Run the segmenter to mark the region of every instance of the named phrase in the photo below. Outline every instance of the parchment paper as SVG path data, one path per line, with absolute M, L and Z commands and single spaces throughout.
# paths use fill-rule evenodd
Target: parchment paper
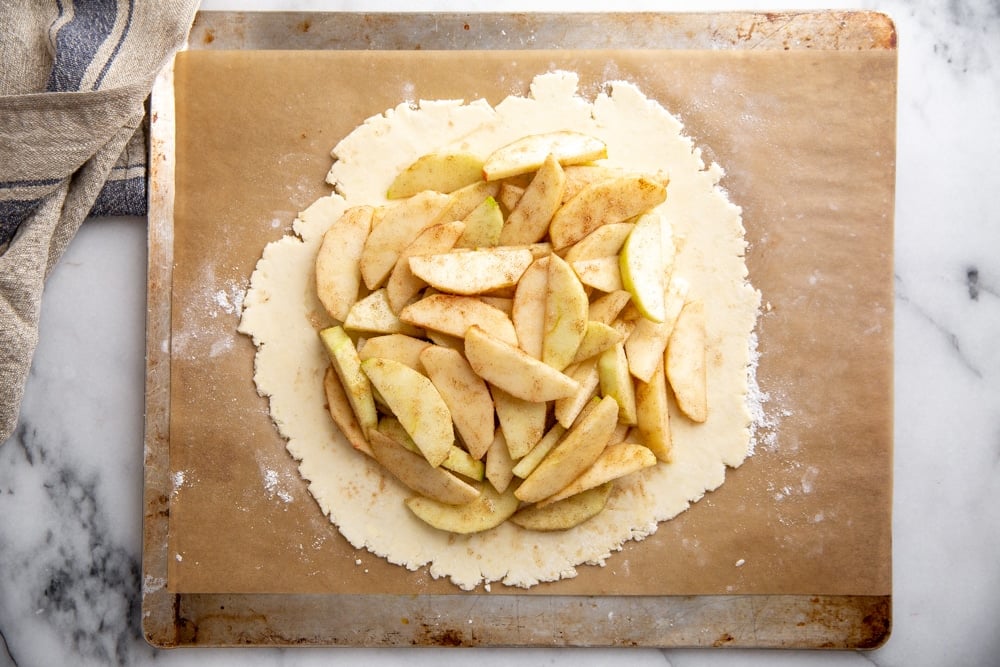
M 757 380 L 770 399 L 762 404 L 766 425 L 757 434 L 754 454 L 723 485 L 642 543 L 629 543 L 603 567 L 581 566 L 578 578 L 534 587 L 529 593 L 625 595 L 774 594 L 886 595 L 890 593 L 892 426 L 892 242 L 895 153 L 895 52 L 594 51 L 466 52 L 191 52 L 178 55 L 175 73 L 178 128 L 172 317 L 169 455 L 174 484 L 169 515 L 168 589 L 188 593 L 462 593 L 421 570 L 412 573 L 345 543 L 310 496 L 252 384 L 254 345 L 236 332 L 241 296 L 264 245 L 288 232 L 297 212 L 331 189 L 324 182 L 333 145 L 363 120 L 405 100 L 482 97 L 495 104 L 510 93 L 524 94 L 533 75 L 556 68 L 580 73 L 582 93 L 590 98 L 608 79 L 629 79 L 683 120 L 697 147 L 728 170 L 722 184 L 745 213 L 750 276 L 768 306 L 758 323 L 760 357 Z M 493 594 L 526 592 L 493 584 Z

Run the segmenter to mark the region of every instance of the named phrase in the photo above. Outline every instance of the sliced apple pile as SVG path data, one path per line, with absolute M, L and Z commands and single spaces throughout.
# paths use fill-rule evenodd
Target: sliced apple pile
M 667 180 L 658 174 L 633 174 L 601 164 L 608 151 L 601 140 L 575 131 L 528 135 L 485 156 L 448 152 L 425 154 L 401 172 L 388 191 L 388 205 L 353 207 L 328 229 L 316 259 L 316 296 L 335 324 L 318 332 L 332 363 L 323 381 L 331 417 L 353 448 L 371 457 L 415 495 L 405 502 L 415 516 L 435 528 L 462 535 L 487 530 L 509 520 L 527 530 L 567 530 L 603 511 L 619 479 L 671 461 L 670 404 L 694 424 L 708 419 L 705 311 L 694 287 L 673 270 L 673 244 L 669 224 L 657 208 L 667 198 Z

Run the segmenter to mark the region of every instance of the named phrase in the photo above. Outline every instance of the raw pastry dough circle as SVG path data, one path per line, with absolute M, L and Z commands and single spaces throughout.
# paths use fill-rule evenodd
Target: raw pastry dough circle
M 737 467 L 745 460 L 751 442 L 747 391 L 750 345 L 761 296 L 748 282 L 741 212 L 718 185 L 724 171 L 716 164 L 706 166 L 678 120 L 629 82 L 611 82 L 591 103 L 577 94 L 578 76 L 567 72 L 552 72 L 535 77 L 528 97 L 510 96 L 494 108 L 484 101 L 423 101 L 416 105 L 403 104 L 369 119 L 335 147 L 329 177 L 337 192 L 316 202 L 298 216 L 292 234 L 266 246 L 251 279 L 239 330 L 252 337 L 257 347 L 254 378 L 260 393 L 269 398 L 271 415 L 319 506 L 350 543 L 412 570 L 427 566 L 432 577 L 447 577 L 463 590 L 494 581 L 519 587 L 575 576 L 580 564 L 601 564 L 627 540 L 640 540 L 724 482 L 726 466 Z M 347 444 L 327 414 L 321 379 L 329 362 L 316 334 L 327 318 L 315 295 L 313 264 L 324 232 L 350 205 L 387 203 L 384 194 L 395 175 L 423 153 L 455 146 L 483 155 L 523 135 L 570 128 L 602 138 L 608 144 L 608 164 L 634 171 L 665 171 L 670 177 L 667 200 L 661 207 L 678 248 L 674 269 L 690 281 L 692 292 L 704 301 L 709 338 L 708 371 L 710 418 L 699 426 L 673 413 L 674 461 L 643 470 L 619 482 L 604 512 L 574 529 L 558 533 L 528 532 L 508 522 L 484 533 L 461 537 L 435 530 L 413 517 L 402 501 L 410 492 Z

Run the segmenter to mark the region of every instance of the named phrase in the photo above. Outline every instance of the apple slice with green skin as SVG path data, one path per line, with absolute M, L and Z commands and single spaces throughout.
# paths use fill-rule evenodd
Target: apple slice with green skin
M 355 415 L 347 395 L 332 365 L 324 373 L 324 391 L 326 398 L 329 412 L 333 421 L 354 449 L 371 456 L 372 452 L 365 433 L 361 428 Z
M 654 453 L 656 458 L 666 463 L 671 461 L 672 440 L 669 423 L 669 415 L 666 380 L 663 356 L 647 383 L 640 380 L 635 381 L 636 423 L 639 440 Z
M 483 462 L 474 458 L 465 450 L 456 444 L 451 447 L 447 458 L 442 462 L 441 467 L 473 480 L 479 481 L 483 479 L 485 471 L 485 466 Z M 420 454 L 419 448 L 395 417 L 383 416 L 379 421 L 378 428 L 379 432 L 391 438 L 396 442 L 415 454 Z
M 566 428 L 556 423 L 547 431 L 532 449 L 515 464 L 512 471 L 514 475 L 522 479 L 527 478 L 559 442 L 566 432 Z
M 622 283 L 624 287 L 632 296 L 632 301 L 644 317 L 658 323 L 664 322 L 665 316 L 664 294 L 666 275 L 663 255 L 662 226 L 659 214 L 648 214 L 639 219 L 623 246 L 619 259 Z
M 360 257 L 371 228 L 374 208 L 370 206 L 359 206 L 348 209 L 325 233 L 316 261 L 316 284 L 317 296 L 331 317 L 342 323 L 345 319 L 350 309 L 357 300 L 361 282 Z
M 573 269 L 559 255 L 551 255 L 548 268 L 544 326 L 542 345 L 542 361 L 558 370 L 562 370 L 571 363 L 585 334 L 588 320 L 589 302 L 584 288 Z
M 509 215 L 504 225 L 499 239 L 501 244 L 506 245 L 528 244 L 540 241 L 547 234 L 549 222 L 561 203 L 565 180 L 564 172 L 554 155 L 549 155 L 541 166 Z
M 543 506 L 539 504 L 527 506 L 517 511 L 509 520 L 517 525 L 528 530 L 551 532 L 567 530 L 581 524 L 600 513 L 606 506 L 614 484 L 609 482 L 601 486 L 596 487 L 560 501 Z
M 629 371 L 627 359 L 622 342 L 600 354 L 598 368 L 600 380 L 600 389 L 603 396 L 613 398 L 619 405 L 619 418 L 623 423 L 631 425 L 636 424 L 636 410 L 634 388 L 632 377 Z
M 485 331 L 474 324 L 467 331 L 465 337 L 465 349 L 466 357 L 474 371 L 485 380 L 516 397 L 533 402 L 543 402 L 573 395 L 578 389 L 578 383 L 554 368 L 528 355 L 520 349 Z
M 520 460 L 535 446 L 545 433 L 547 406 L 545 402 L 531 402 L 515 397 L 495 386 L 490 386 L 491 391 L 499 424 L 504 436 L 510 456 L 514 460 Z
M 594 463 L 563 489 L 538 503 L 539 507 L 563 500 L 656 464 L 657 460 L 655 456 L 647 447 L 632 443 L 623 443 L 606 447 Z
M 445 294 L 433 294 L 408 305 L 400 313 L 401 320 L 411 325 L 439 332 L 460 338 L 464 338 L 470 326 L 477 325 L 490 332 L 495 336 L 512 345 L 517 345 L 517 335 L 511 319 L 502 311 L 488 304 L 476 297 Z
M 680 410 L 692 420 L 700 423 L 708 419 L 707 391 L 706 342 L 706 323 L 703 303 L 697 299 L 686 303 L 682 309 L 668 343 L 666 354 L 666 374 Z
M 483 165 L 483 175 L 487 181 L 493 181 L 538 170 L 551 153 L 562 166 L 589 162 L 607 157 L 607 147 L 603 141 L 589 135 L 573 131 L 555 131 L 522 137 L 496 150 L 488 156 Z
M 500 192 L 501 184 L 496 182 L 479 181 L 450 193 L 448 202 L 440 214 L 438 220 L 442 222 L 457 220 L 463 220 L 488 197 L 496 198 Z
M 326 350 L 360 427 L 365 434 L 376 428 L 378 419 L 371 385 L 367 377 L 362 371 L 361 362 L 353 341 L 340 325 L 320 330 L 319 337 Z
M 361 362 L 362 370 L 419 448 L 421 452 L 431 466 L 437 467 L 446 459 L 455 440 L 451 414 L 446 404 L 429 378 L 401 363 L 390 359 L 372 358 Z
M 465 230 L 462 236 L 455 245 L 460 248 L 474 248 L 493 247 L 499 244 L 504 222 L 503 214 L 497 201 L 492 197 L 488 197 L 463 219 Z
M 386 195 L 388 199 L 399 199 L 412 196 L 420 192 L 430 190 L 445 193 L 449 193 L 482 180 L 483 161 L 478 155 L 462 152 L 435 152 L 423 155 L 398 174 L 389 188 Z
M 427 497 L 417 496 L 406 499 L 405 504 L 417 517 L 432 527 L 452 533 L 461 534 L 469 534 L 481 532 L 498 526 L 508 519 L 518 509 L 519 503 L 511 487 L 499 494 L 489 483 L 483 483 L 477 486 L 481 493 L 476 499 L 468 503 L 460 505 L 442 503 Z
M 428 284 L 444 292 L 461 295 L 478 295 L 516 285 L 521 276 L 534 259 L 529 249 L 497 247 L 477 250 L 467 250 L 409 257 L 409 264 L 412 272 Z
M 578 421 L 515 491 L 515 495 L 524 502 L 537 502 L 554 494 L 574 480 L 595 462 L 605 448 L 618 420 L 618 404 L 612 397 L 605 397 L 600 403 Z
M 448 195 L 432 191 L 424 191 L 390 206 L 382 212 L 381 220 L 373 225 L 360 256 L 360 267 L 363 280 L 368 290 L 374 290 L 381 286 L 388 277 L 399 258 L 401 252 L 413 241 L 422 230 L 437 222 L 439 216 L 450 200 Z
M 473 502 L 480 496 L 480 491 L 444 469 L 431 467 L 421 455 L 410 451 L 390 437 L 375 429 L 370 435 L 370 440 L 374 458 L 391 474 L 410 489 L 428 498 L 432 498 L 437 502 L 453 505 L 460 505 Z
M 456 350 L 437 346 L 429 346 L 420 354 L 420 359 L 427 371 L 428 376 L 449 408 L 455 426 L 470 455 L 477 460 L 482 459 L 494 439 L 494 404 L 487 385 L 473 370 L 461 353 Z
M 650 210 L 666 200 L 666 186 L 654 177 L 642 175 L 629 175 L 595 183 L 586 187 L 561 207 L 552 218 L 549 229 L 550 239 L 555 249 L 559 250 L 578 242 L 604 224 L 623 222 Z

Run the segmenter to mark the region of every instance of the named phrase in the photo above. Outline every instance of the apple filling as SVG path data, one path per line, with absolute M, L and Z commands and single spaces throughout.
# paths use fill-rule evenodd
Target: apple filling
M 341 190 L 299 214 L 295 235 L 270 245 L 255 271 L 240 328 L 258 343 L 256 380 L 315 498 L 349 541 L 412 568 L 430 562 L 432 576 L 449 576 L 463 589 L 496 579 L 517 587 L 573 575 L 579 563 L 600 562 L 627 539 L 641 538 L 722 482 L 725 467 L 742 464 L 748 448 L 747 366 L 759 295 L 747 282 L 740 214 L 718 187 L 721 168 L 704 166 L 676 119 L 629 84 L 618 83 L 591 104 L 574 95 L 575 76 L 553 73 L 536 78 L 533 90 L 551 89 L 544 101 L 517 99 L 528 104 L 424 103 L 417 109 L 402 106 L 368 122 L 338 145 L 331 180 Z M 409 127 L 411 143 L 425 149 L 401 162 L 370 160 L 381 153 L 377 128 Z M 391 492 L 372 498 L 342 492 L 345 484 L 368 486 L 391 479 Z M 380 193 L 351 188 L 363 178 L 384 184 Z M 552 548 L 540 559 L 524 552 L 541 539 Z M 323 411 L 291 409 L 294 400 L 319 402 Z M 391 530 L 367 525 L 366 515 L 390 522 Z M 316 302 L 326 322 L 316 328 Z

